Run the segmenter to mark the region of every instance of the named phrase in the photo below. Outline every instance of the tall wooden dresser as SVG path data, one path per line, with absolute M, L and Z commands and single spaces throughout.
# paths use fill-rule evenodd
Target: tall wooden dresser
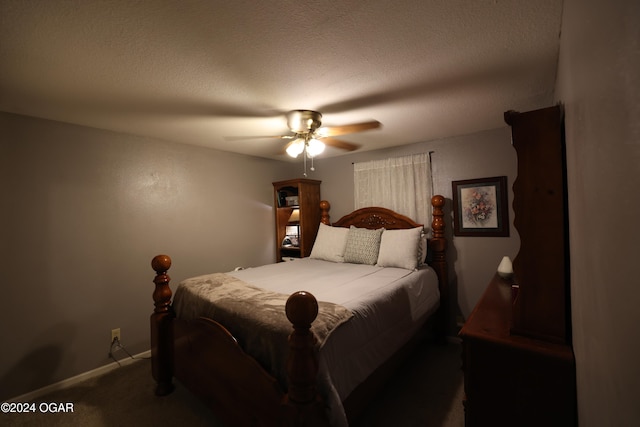
M 465 395 L 465 426 L 519 426 L 573 426 L 577 424 L 576 409 L 575 362 L 571 345 L 568 221 L 564 148 L 563 114 L 560 105 L 526 113 L 506 112 L 505 119 L 512 129 L 512 142 L 518 156 L 518 176 L 513 185 L 514 194 L 513 207 L 515 213 L 514 224 L 520 235 L 521 247 L 513 263 L 514 277 L 506 280 L 496 274 L 461 330 Z

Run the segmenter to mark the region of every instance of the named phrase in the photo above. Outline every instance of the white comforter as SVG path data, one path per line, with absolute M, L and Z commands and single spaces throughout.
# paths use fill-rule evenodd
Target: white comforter
M 435 312 L 439 304 L 439 293 L 436 273 L 430 268 L 424 267 L 414 271 L 397 268 L 385 268 L 359 264 L 338 263 L 306 258 L 294 261 L 268 265 L 227 273 L 250 284 L 276 292 L 287 294 L 302 290 L 310 292 L 319 300 L 342 305 L 354 313 L 354 318 L 337 328 L 329 337 L 320 352 L 321 375 L 327 375 L 332 388 L 325 397 L 331 408 L 332 425 L 346 425 L 346 418 L 341 403 L 362 381 L 410 338 L 429 315 Z

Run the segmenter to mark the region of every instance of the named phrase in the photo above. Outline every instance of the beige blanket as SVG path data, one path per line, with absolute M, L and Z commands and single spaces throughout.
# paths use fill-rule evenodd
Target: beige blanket
M 259 362 L 267 371 L 271 372 L 286 390 L 286 374 L 285 369 L 288 350 L 287 338 L 293 329 L 285 313 L 285 305 L 289 296 L 265 290 L 246 283 L 222 272 L 188 279 L 180 283 L 175 294 L 173 306 L 177 316 L 186 320 L 191 320 L 201 317 L 207 317 L 217 321 L 226 327 L 245 351 Z M 340 305 L 319 301 L 319 313 L 311 328 L 318 340 L 318 347 L 322 346 L 332 331 L 338 326 L 351 318 L 354 314 Z

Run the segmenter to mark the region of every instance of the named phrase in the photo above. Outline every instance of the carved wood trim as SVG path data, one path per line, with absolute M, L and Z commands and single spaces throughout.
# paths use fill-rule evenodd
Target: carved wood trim
M 382 228 L 391 229 L 406 229 L 424 226 L 405 216 L 386 208 L 378 207 L 367 207 L 355 211 L 344 216 L 334 223 L 333 226 L 348 227 L 352 225 L 356 227 L 372 229 Z

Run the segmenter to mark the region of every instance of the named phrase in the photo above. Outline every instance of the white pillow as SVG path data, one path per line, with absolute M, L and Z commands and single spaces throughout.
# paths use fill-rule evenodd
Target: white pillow
M 422 226 L 410 229 L 392 230 L 385 230 L 382 235 L 377 265 L 383 267 L 396 267 L 411 270 L 415 270 L 418 265 L 418 257 L 420 238 L 423 230 Z
M 344 255 L 349 228 L 329 226 L 321 222 L 310 256 L 310 258 L 318 259 L 335 262 L 344 262 Z

